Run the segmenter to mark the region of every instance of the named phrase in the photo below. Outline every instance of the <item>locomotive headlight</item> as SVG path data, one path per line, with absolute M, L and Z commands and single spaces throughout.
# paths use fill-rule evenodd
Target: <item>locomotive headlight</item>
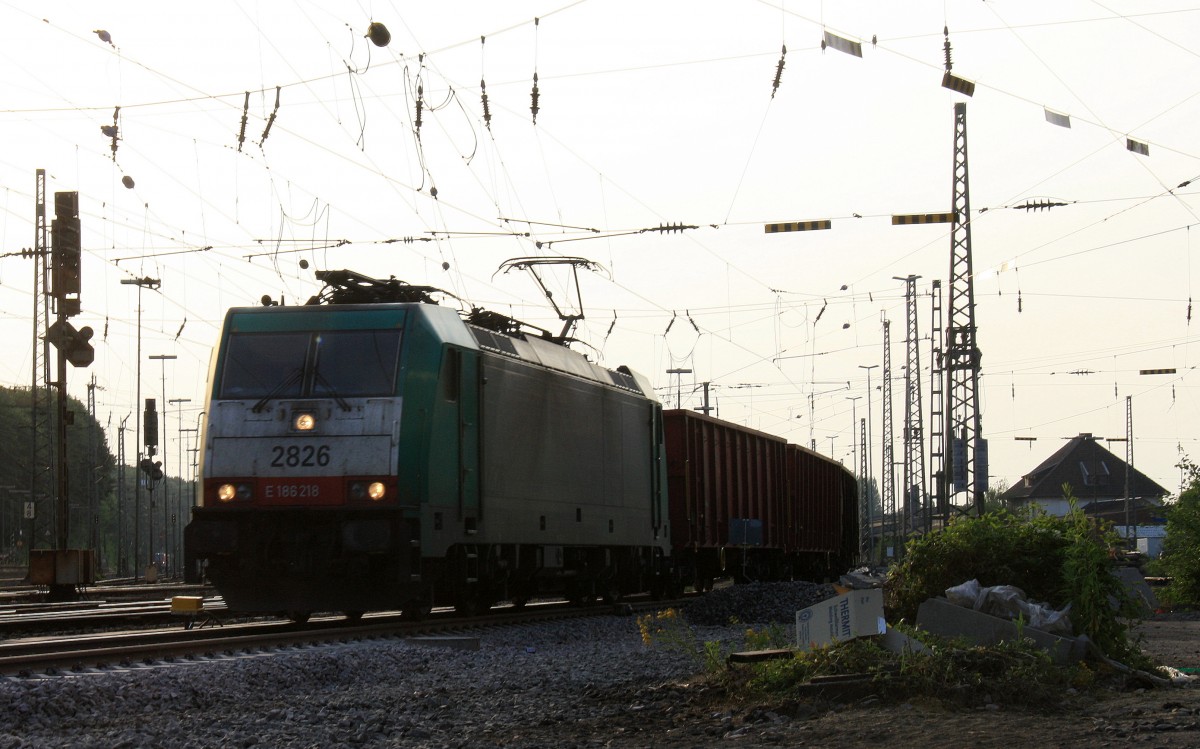
M 245 501 L 252 498 L 252 490 L 250 484 L 246 483 L 234 484 L 226 483 L 219 486 L 217 490 L 217 497 L 221 502 L 227 503 L 236 499 L 238 500 Z
M 377 481 L 370 482 L 362 481 L 353 481 L 349 487 L 350 495 L 351 499 L 358 501 L 366 500 L 377 501 L 384 499 L 387 493 L 386 486 L 383 482 Z
M 310 431 L 314 429 L 315 425 L 315 416 L 311 413 L 298 413 L 294 418 L 293 426 L 296 431 Z

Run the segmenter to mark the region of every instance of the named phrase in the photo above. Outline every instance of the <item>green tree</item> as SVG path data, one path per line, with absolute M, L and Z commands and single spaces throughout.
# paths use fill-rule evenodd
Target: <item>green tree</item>
M 1179 465 L 1184 474 L 1184 488 L 1174 503 L 1165 508 L 1166 520 L 1166 535 L 1159 567 L 1170 580 L 1161 597 L 1166 603 L 1178 606 L 1196 607 L 1200 602 L 1200 466 L 1192 462 L 1187 456 L 1183 456 Z

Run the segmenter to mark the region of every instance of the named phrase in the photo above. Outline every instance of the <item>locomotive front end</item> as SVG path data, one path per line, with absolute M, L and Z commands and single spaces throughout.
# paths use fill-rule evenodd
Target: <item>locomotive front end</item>
M 233 611 L 287 612 L 297 619 L 315 611 L 343 611 L 353 615 L 372 609 L 395 607 L 405 601 L 419 567 L 419 522 L 401 501 L 397 472 L 397 447 L 402 406 L 399 383 L 405 312 L 402 307 L 273 307 L 230 310 L 214 362 L 204 438 L 201 503 L 187 529 L 187 550 L 192 564 L 200 564 Z

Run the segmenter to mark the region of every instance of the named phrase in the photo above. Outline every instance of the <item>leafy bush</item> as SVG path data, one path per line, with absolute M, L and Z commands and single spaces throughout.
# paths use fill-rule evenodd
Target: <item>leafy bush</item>
M 1159 597 L 1169 605 L 1192 608 L 1200 606 L 1200 467 L 1184 456 L 1179 466 L 1186 474 L 1187 487 L 1180 493 L 1177 502 L 1166 509 L 1166 535 L 1163 546 L 1163 554 L 1156 569 L 1171 580 Z
M 1058 610 L 1070 603 L 1070 617 L 1076 634 L 1085 634 L 1110 657 L 1140 661 L 1138 649 L 1130 641 L 1127 619 L 1132 617 L 1135 604 L 1114 574 L 1110 551 L 1118 544 L 1112 530 L 1099 528 L 1076 507 L 1067 485 L 1063 492 L 1071 502 L 1071 512 L 1060 518 L 1042 515 L 1026 519 L 1002 511 L 975 518 L 962 518 L 944 529 L 909 542 L 904 559 L 893 568 L 888 578 L 886 602 L 893 616 L 913 620 L 919 606 L 925 599 L 943 595 L 946 589 L 974 578 L 983 586 L 1012 585 L 1022 589 L 1030 600 L 1046 603 Z
M 930 597 L 943 596 L 946 589 L 975 578 L 984 586 L 1013 585 L 1022 589 L 1031 598 L 1047 602 L 1057 608 L 1067 602 L 1061 596 L 1063 563 L 1069 542 L 1064 525 L 1059 519 L 1045 516 L 1025 520 L 1003 510 L 978 517 L 960 518 L 944 529 L 910 541 L 903 558 L 890 572 L 886 588 L 886 604 L 893 618 L 915 620 L 918 606 Z
M 799 698 L 804 687 L 816 676 L 859 675 L 872 680 L 871 692 L 882 699 L 909 700 L 919 697 L 938 699 L 950 704 L 976 706 L 986 703 L 1052 708 L 1061 702 L 1065 689 L 1088 689 L 1095 683 L 1095 674 L 1083 663 L 1057 667 L 1043 650 L 1024 640 L 1002 643 L 986 648 L 953 641 L 932 645 L 923 652 L 899 655 L 886 650 L 873 640 L 864 638 L 836 643 L 806 652 L 796 653 L 794 658 L 757 664 L 745 671 L 745 692 L 780 698 Z

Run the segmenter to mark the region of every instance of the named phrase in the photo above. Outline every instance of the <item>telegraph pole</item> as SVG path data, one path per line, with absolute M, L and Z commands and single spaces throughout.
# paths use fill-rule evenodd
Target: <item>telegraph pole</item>
M 142 289 L 147 288 L 154 290 L 159 289 L 161 284 L 161 280 L 148 277 L 129 279 L 121 279 L 120 284 L 125 285 L 138 285 L 137 332 L 137 348 L 136 389 L 135 404 L 141 404 L 142 400 L 141 391 L 141 362 L 142 358 L 141 347 Z M 134 490 L 134 518 L 133 559 L 134 579 L 138 580 L 140 557 L 140 525 L 141 479 L 135 481 Z M 140 427 L 135 427 L 135 444 L 139 445 L 138 450 L 139 468 L 141 464 L 141 436 Z M 135 420 L 135 425 L 141 425 L 139 421 Z

